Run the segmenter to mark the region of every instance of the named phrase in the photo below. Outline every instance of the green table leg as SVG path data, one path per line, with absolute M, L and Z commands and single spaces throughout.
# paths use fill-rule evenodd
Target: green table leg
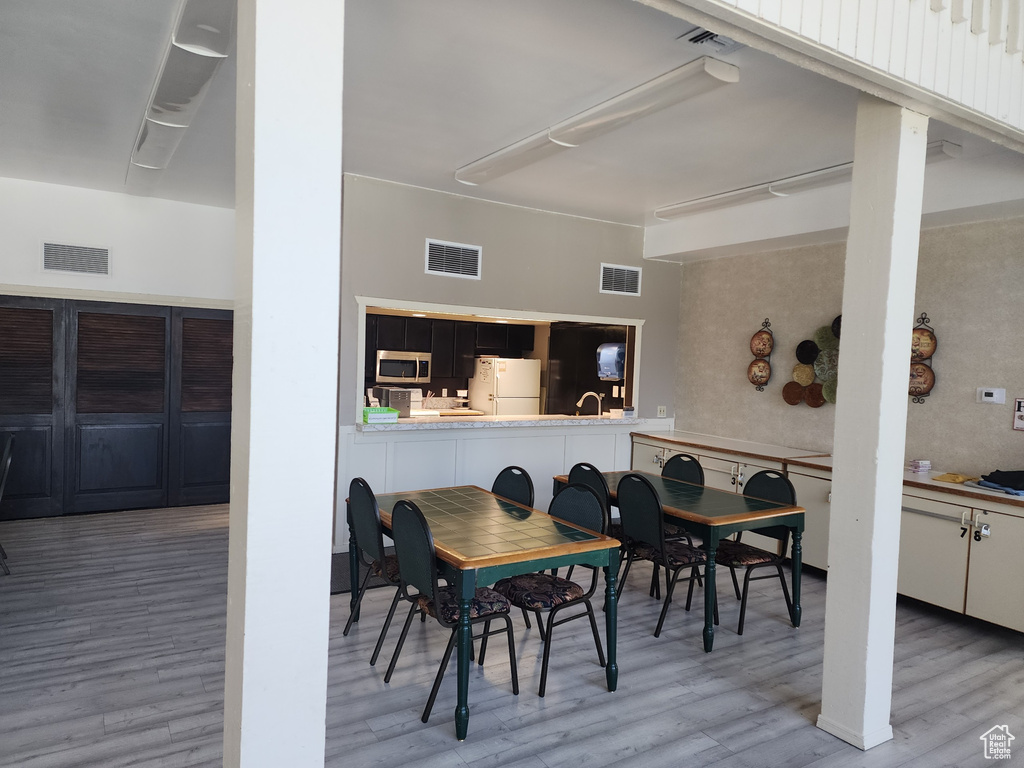
M 352 519 L 350 505 L 347 505 L 347 516 L 349 532 L 349 557 L 350 579 L 350 610 L 353 622 L 358 622 L 359 618 L 359 607 L 357 603 L 359 580 L 359 557 Z
M 704 601 L 705 621 L 703 633 L 704 652 L 711 652 L 713 648 L 714 636 L 714 609 L 716 598 L 716 565 L 715 560 L 718 536 L 713 527 L 705 537 L 705 549 L 707 556 L 707 562 L 705 567 L 704 590 Z
M 455 712 L 456 736 L 459 741 L 465 740 L 468 732 L 469 713 L 468 700 L 468 692 L 472 638 L 470 615 L 471 598 L 475 595 L 475 571 L 460 571 L 456 584 L 460 602 L 459 621 L 457 632 L 457 666 L 458 670 L 457 693 L 457 706 Z
M 793 608 L 792 623 L 795 628 L 800 626 L 802 613 L 801 602 L 802 554 L 802 532 L 794 529 L 793 534 L 792 557 L 792 590 Z
M 609 564 L 604 568 L 606 583 L 606 601 L 605 605 L 606 615 L 607 656 L 606 669 L 606 678 L 609 691 L 615 691 L 617 687 L 618 670 L 616 653 L 617 633 L 617 576 L 619 564 L 619 553 L 618 548 L 609 550 Z

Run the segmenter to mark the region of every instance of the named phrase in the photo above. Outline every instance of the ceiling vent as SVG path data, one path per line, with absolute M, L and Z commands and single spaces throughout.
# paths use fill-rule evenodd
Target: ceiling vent
M 715 55 L 721 57 L 727 56 L 744 47 L 743 44 L 722 35 L 716 34 L 700 27 L 695 27 L 678 38 L 683 40 L 689 45 L 693 47 L 703 55 Z
M 641 287 L 641 268 L 601 263 L 600 293 L 639 296 Z
M 109 275 L 109 249 L 88 247 L 45 242 L 43 246 L 43 266 L 45 271 L 57 271 L 90 274 Z
M 481 280 L 481 254 L 482 250 L 480 246 L 463 244 L 427 239 L 426 244 L 426 266 L 425 273 L 430 274 Z

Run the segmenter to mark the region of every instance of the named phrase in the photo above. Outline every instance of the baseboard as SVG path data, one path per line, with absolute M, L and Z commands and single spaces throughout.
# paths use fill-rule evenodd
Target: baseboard
M 837 737 L 862 750 L 866 750 L 892 739 L 893 735 L 892 728 L 889 724 L 868 734 L 857 733 L 819 714 L 817 721 L 817 727 Z

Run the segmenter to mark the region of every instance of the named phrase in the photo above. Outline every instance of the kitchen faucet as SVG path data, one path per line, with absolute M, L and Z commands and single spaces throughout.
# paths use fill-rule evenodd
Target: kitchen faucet
M 592 391 L 588 391 L 582 396 L 576 404 L 576 408 L 580 408 L 586 399 L 586 398 L 591 396 L 598 400 L 598 408 L 597 415 L 600 416 L 602 411 L 602 402 L 604 395 Z M 576 415 L 580 415 L 578 411 Z

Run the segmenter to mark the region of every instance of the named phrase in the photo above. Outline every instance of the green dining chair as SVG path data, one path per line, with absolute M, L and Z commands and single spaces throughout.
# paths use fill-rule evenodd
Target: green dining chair
M 392 515 L 392 537 L 395 543 L 401 583 L 399 594 L 411 603 L 397 646 L 384 679 L 385 684 L 390 682 L 414 615 L 419 611 L 434 618 L 444 627 L 450 629 L 448 643 L 421 718 L 422 722 L 427 722 L 456 642 L 460 613 L 460 607 L 455 586 L 441 586 L 438 581 L 435 547 L 428 523 L 415 503 L 408 500 L 401 500 L 396 503 Z M 483 666 L 488 637 L 502 633 L 507 634 L 513 694 L 518 695 L 519 689 L 512 622 L 509 616 L 510 602 L 495 590 L 479 586 L 470 604 L 470 625 L 484 624 L 483 631 L 473 637 L 481 640 L 478 663 Z M 504 626 L 500 629 L 491 631 L 490 624 L 495 619 L 503 620 Z
M 496 477 L 492 485 L 491 492 L 497 495 L 528 507 L 532 507 L 534 502 L 534 486 L 529 474 L 525 469 L 512 465 L 501 470 Z
M 656 490 L 648 479 L 637 473 L 628 473 L 620 479 L 617 490 L 618 504 L 628 548 L 627 560 L 619 586 L 620 592 L 624 585 L 633 562 L 638 559 L 648 560 L 665 569 L 666 590 L 663 607 L 654 633 L 655 637 L 659 637 L 672 599 L 674 590 L 682 572 L 689 571 L 689 576 L 682 581 L 689 581 L 686 610 L 690 609 L 694 583 L 698 579 L 707 560 L 705 552 L 681 540 L 667 540 L 665 534 L 665 521 L 661 502 Z M 714 619 L 718 624 L 717 598 Z
M 400 583 L 397 557 L 386 553 L 383 542 L 383 532 L 378 504 L 375 496 L 368 483 L 359 476 L 350 482 L 348 505 L 350 520 L 360 563 L 367 570 L 360 584 L 350 615 L 342 635 L 347 636 L 358 613 L 372 574 L 397 587 Z M 395 612 L 400 601 L 400 595 L 397 589 L 370 660 L 371 666 L 375 665 Z
M 600 666 L 605 667 L 605 658 L 591 600 L 597 589 L 599 581 L 599 568 L 587 566 L 593 572 L 589 587 L 584 587 L 570 579 L 543 572 L 521 574 L 499 580 L 493 589 L 508 599 L 512 605 L 535 613 L 544 648 L 539 693 L 542 698 L 545 694 L 553 631 L 555 627 L 575 619 L 588 617 L 596 646 Z M 551 502 L 548 512 L 550 516 L 587 530 L 607 534 L 609 523 L 608 511 L 593 488 L 580 484 L 571 484 L 561 489 Z M 563 616 L 564 611 L 574 606 L 582 606 L 583 611 Z M 548 612 L 546 627 L 541 617 L 542 612 Z
M 790 619 L 793 619 L 793 607 L 783 568 L 790 537 L 790 529 L 785 526 L 771 526 L 757 529 L 752 532 L 781 541 L 780 553 L 775 553 L 741 542 L 741 534 L 734 540 L 725 539 L 718 544 L 715 562 L 730 569 L 736 597 L 741 601 L 737 633 L 742 636 L 750 581 L 779 578 Z M 764 470 L 753 475 L 745 484 L 743 496 L 762 499 L 792 506 L 796 506 L 796 492 L 788 478 L 773 470 Z M 741 593 L 736 573 L 741 567 L 745 572 L 743 586 Z M 757 569 L 772 569 L 771 573 L 758 576 L 751 576 Z

